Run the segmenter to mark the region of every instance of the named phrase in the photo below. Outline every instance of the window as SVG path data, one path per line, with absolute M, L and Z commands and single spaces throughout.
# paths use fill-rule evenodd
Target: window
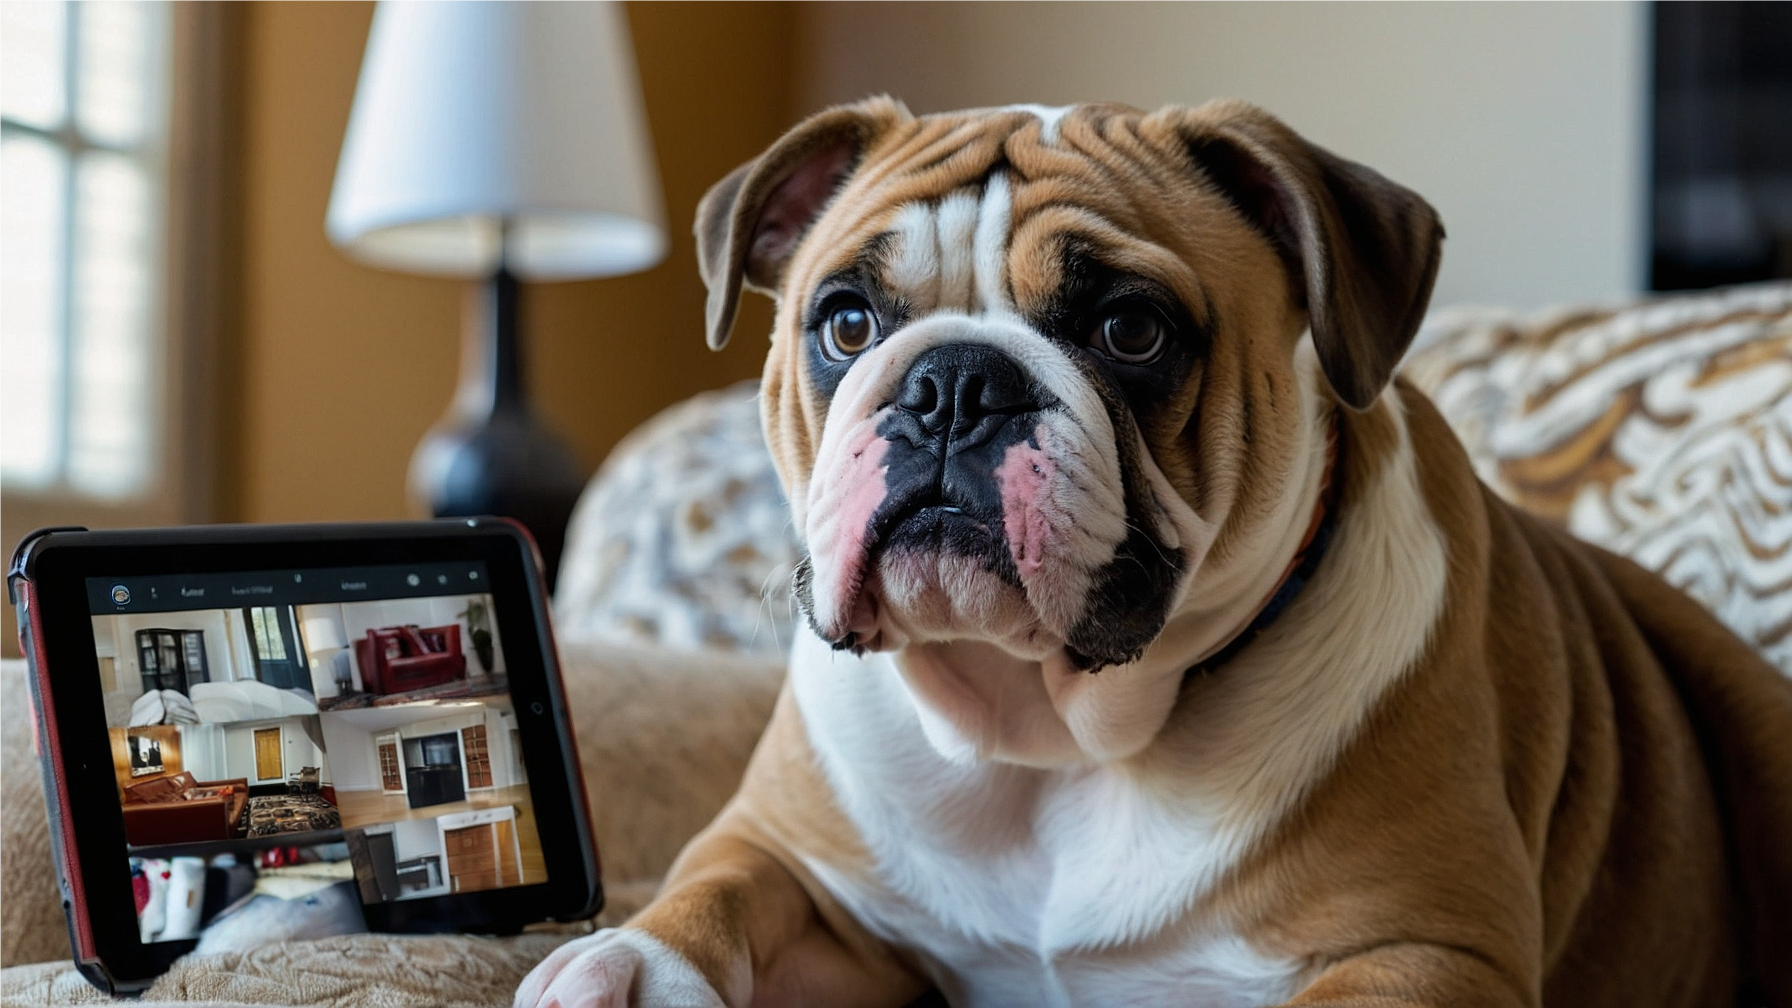
M 0 326 L 9 402 L 0 448 L 0 476 L 9 491 L 53 491 L 110 501 L 138 496 L 149 490 L 158 465 L 161 334 L 171 27 L 169 4 L 129 2 L 40 2 L 0 4 L 0 172 Z
M 233 4 L 10 0 L 0 4 L 0 376 L 6 381 L 4 422 L 0 422 L 0 544 L 8 549 L 33 527 L 75 524 L 106 528 L 216 521 L 220 489 L 213 476 L 222 433 L 216 412 L 231 380 L 228 310 L 233 286 L 228 246 L 235 218 L 228 160 L 231 96 L 241 90 L 229 53 L 240 50 L 240 20 Z M 0 654 L 17 655 L 14 613 L 6 604 Z
M 279 616 L 277 610 L 271 607 L 258 607 L 247 610 L 251 619 L 256 655 L 263 660 L 285 661 L 287 656 L 280 628 Z
M 292 606 L 276 607 L 251 607 L 243 610 L 256 679 L 278 688 L 312 689 L 312 684 L 294 626 Z

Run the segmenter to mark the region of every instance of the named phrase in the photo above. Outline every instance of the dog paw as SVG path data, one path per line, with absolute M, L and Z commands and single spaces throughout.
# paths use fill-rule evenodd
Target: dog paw
M 647 932 L 630 928 L 612 928 L 566 943 L 539 964 L 521 983 L 514 1000 L 514 1008 L 726 1008 L 722 1000 L 688 960 Z

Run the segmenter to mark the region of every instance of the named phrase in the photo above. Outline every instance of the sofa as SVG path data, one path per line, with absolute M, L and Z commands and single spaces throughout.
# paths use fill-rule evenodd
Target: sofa
M 1792 676 L 1792 425 L 1792 284 L 1780 283 L 1555 311 L 1452 310 L 1435 313 L 1422 331 L 1403 375 L 1438 401 L 1489 486 L 1581 535 L 1640 560 L 1689 591 Z M 674 405 L 623 440 L 590 483 L 572 520 L 554 605 L 555 628 L 609 901 L 595 925 L 617 924 L 649 898 L 678 850 L 730 797 L 775 700 L 797 615 L 785 589 L 799 551 L 758 426 L 754 387 L 747 382 Z M 145 1007 L 210 1001 L 260 1005 L 501 1005 L 534 962 L 590 924 L 548 928 L 513 938 L 361 935 L 273 945 L 251 953 L 185 957 L 138 1002 Z M 30 726 L 10 715 L 0 726 L 0 903 L 0 1005 L 50 1005 L 102 1000 L 69 967 L 37 777 L 30 771 Z M 0 666 L 0 709 L 19 711 L 24 695 L 22 667 Z
M 360 668 L 363 691 L 374 694 L 389 695 L 446 684 L 466 675 L 466 660 L 461 648 L 459 624 L 423 628 L 413 625 L 371 628 L 364 637 L 355 641 L 356 658 Z
M 197 781 L 189 770 L 125 786 L 122 805 L 127 839 L 133 847 L 234 838 L 240 835 L 249 796 L 249 784 L 246 778 L 212 781 Z

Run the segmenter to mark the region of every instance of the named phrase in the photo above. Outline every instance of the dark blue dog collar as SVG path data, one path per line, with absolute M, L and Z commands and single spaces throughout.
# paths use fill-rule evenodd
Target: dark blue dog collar
M 1187 670 L 1182 681 L 1184 686 L 1196 676 L 1214 671 L 1233 658 L 1279 618 L 1298 596 L 1317 570 L 1335 533 L 1338 492 L 1342 482 L 1338 473 L 1342 454 L 1335 421 L 1328 439 L 1329 463 L 1326 484 L 1320 491 L 1317 514 L 1302 550 L 1277 588 L 1249 624 L 1221 649 Z

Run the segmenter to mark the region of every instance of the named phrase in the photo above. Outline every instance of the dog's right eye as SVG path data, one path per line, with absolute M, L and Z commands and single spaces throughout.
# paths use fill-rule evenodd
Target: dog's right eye
M 821 329 L 821 342 L 824 353 L 833 361 L 845 361 L 869 348 L 878 336 L 878 324 L 872 309 L 862 301 L 852 299 L 833 307 L 823 322 Z
M 1090 345 L 1098 352 L 1118 362 L 1137 365 L 1150 363 L 1158 357 L 1166 343 L 1167 325 L 1157 309 L 1146 306 L 1129 305 L 1111 312 L 1101 320 L 1091 338 Z

